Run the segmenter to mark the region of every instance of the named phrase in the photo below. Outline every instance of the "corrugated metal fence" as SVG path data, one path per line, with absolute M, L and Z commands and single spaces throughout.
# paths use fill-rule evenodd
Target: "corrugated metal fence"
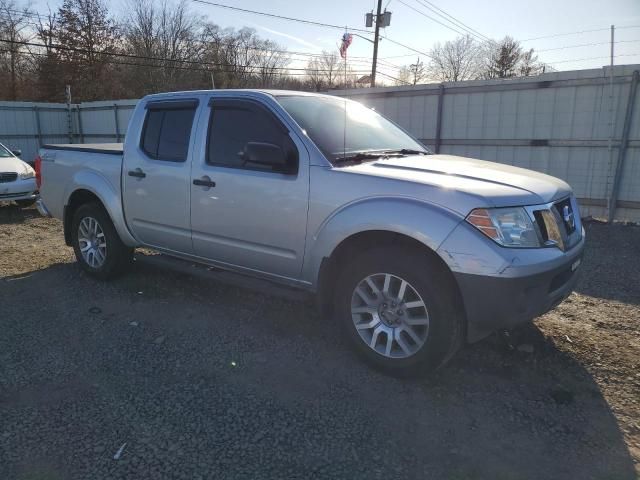
M 640 95 L 634 97 L 634 71 L 640 70 L 640 65 L 614 67 L 612 83 L 609 69 L 550 73 L 537 77 L 508 80 L 475 81 L 415 86 L 335 91 L 330 93 L 346 96 L 373 107 L 403 127 L 433 149 L 440 152 L 485 159 L 537 170 L 562 178 L 572 185 L 582 205 L 583 214 L 604 217 L 611 211 L 620 220 L 640 221 Z M 40 145 L 47 143 L 93 143 L 122 141 L 136 100 L 81 103 L 71 105 L 38 103 L 0 102 L 0 143 L 23 150 L 23 159 L 33 159 Z
M 19 102 L 0 102 L 0 141 L 8 147 L 22 150 L 22 158 L 29 161 L 35 158 L 40 146 L 50 143 L 106 143 L 123 141 L 130 117 L 138 100 L 120 100 L 116 101 L 90 102 L 67 106 L 66 104 Z

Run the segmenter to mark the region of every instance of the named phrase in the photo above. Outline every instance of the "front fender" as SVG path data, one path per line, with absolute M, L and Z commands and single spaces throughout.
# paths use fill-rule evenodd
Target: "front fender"
M 303 270 L 303 278 L 316 286 L 322 261 L 332 253 L 341 242 L 353 235 L 368 231 L 383 231 L 397 233 L 413 238 L 431 249 L 435 252 L 440 245 L 462 220 L 460 215 L 448 209 L 413 198 L 397 197 L 375 197 L 356 200 L 335 211 L 325 219 L 315 233 L 308 239 Z
M 109 215 L 120 238 L 127 246 L 132 247 L 137 246 L 139 242 L 131 235 L 125 221 L 119 189 L 110 182 L 108 178 L 94 171 L 81 170 L 75 173 L 70 184 L 65 191 L 65 209 L 69 204 L 71 195 L 78 190 L 86 190 L 94 194 L 99 199 Z

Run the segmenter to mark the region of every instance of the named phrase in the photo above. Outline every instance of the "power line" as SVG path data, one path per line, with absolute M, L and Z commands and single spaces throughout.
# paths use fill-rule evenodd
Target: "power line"
M 592 57 L 573 59 L 559 61 L 553 62 L 546 62 L 544 63 L 551 64 L 568 63 L 572 62 L 583 61 L 603 59 L 608 59 L 611 57 L 609 56 L 599 56 L 597 57 Z M 623 57 L 636 56 L 640 56 L 640 52 L 637 53 L 625 54 L 614 55 L 614 58 Z
M 489 37 L 481 33 L 475 29 L 471 27 L 431 2 L 427 0 L 415 0 L 429 10 L 433 12 L 442 18 L 455 25 L 458 27 L 463 29 L 473 36 L 480 37 L 486 41 L 490 41 Z
M 438 15 L 446 21 L 458 28 L 454 28 L 449 25 L 443 23 L 437 19 L 410 5 L 406 3 L 402 0 L 398 0 L 399 2 L 423 16 L 462 36 L 469 36 L 473 37 L 481 43 L 488 43 L 492 44 L 496 42 L 468 27 L 459 25 L 447 18 L 419 0 L 414 0 L 418 3 Z M 457 30 L 461 27 L 463 31 Z
M 403 83 L 407 85 L 411 85 L 411 83 L 406 81 L 392 76 L 385 73 L 379 71 L 378 73 L 383 76 L 392 80 Z
M 258 65 L 242 65 L 226 63 L 201 61 L 194 60 L 172 59 L 123 53 L 98 51 L 93 51 L 86 49 L 65 46 L 53 44 L 49 46 L 37 43 L 22 41 L 9 40 L 0 38 L 0 43 L 5 43 L 44 48 L 47 47 L 55 50 L 68 51 L 80 53 L 90 53 L 96 55 L 104 55 L 119 58 L 125 58 L 165 62 L 181 63 L 207 66 L 226 67 L 257 68 L 262 68 Z M 308 68 L 282 67 L 266 66 L 269 70 L 302 71 L 306 72 Z M 322 72 L 332 72 L 338 70 L 330 69 L 315 69 L 314 67 L 313 71 Z
M 398 2 L 402 4 L 423 16 L 459 34 L 460 35 L 464 36 L 465 34 L 448 25 L 447 25 L 432 17 L 412 6 L 406 3 L 402 0 L 397 0 Z
M 294 51 L 283 49 L 263 48 L 256 46 L 251 46 L 250 49 L 257 51 L 264 51 L 270 53 L 274 52 L 288 54 L 294 56 L 317 57 L 321 57 L 325 55 L 325 53 L 317 53 Z M 350 57 L 350 61 L 356 60 L 360 60 L 367 61 L 371 63 L 370 57 L 358 56 L 354 56 Z M 229 46 L 230 45 L 236 45 L 231 42 L 217 42 L 221 45 Z M 399 66 L 391 64 L 390 62 L 386 62 L 390 68 L 400 68 Z M 36 23 L 30 22 L 24 22 L 34 25 L 38 26 Z M 0 16 L 2 13 L 0 10 Z M 33 15 L 39 15 L 34 13 Z
M 562 36 L 566 36 L 582 34 L 603 31 L 609 31 L 609 28 L 598 28 L 600 29 L 595 29 L 578 31 L 562 33 L 555 34 L 543 36 L 524 39 L 520 40 L 520 42 L 526 42 L 530 41 L 550 38 L 554 38 Z
M 260 12 L 252 10 L 211 2 L 204 0 L 193 0 L 191 1 L 208 5 L 260 15 L 278 18 L 285 20 L 299 22 L 343 30 L 346 27 L 308 20 L 282 16 L 265 12 Z M 310 57 L 322 57 L 324 53 L 299 52 L 286 50 L 266 49 L 253 46 L 250 50 L 274 52 Z M 36 12 L 31 13 L 19 12 L 21 14 L 39 19 L 42 17 Z M 394 41 L 390 39 L 387 39 L 390 41 L 418 53 L 422 53 L 417 50 Z M 348 30 L 362 32 L 371 34 L 371 31 L 360 29 L 347 27 Z M 400 67 L 389 62 L 385 62 L 388 68 L 392 68 L 399 69 Z M 352 60 L 358 59 L 369 60 L 369 57 L 351 57 Z M 229 42 L 223 43 L 225 45 L 229 45 Z M 32 25 L 38 25 L 34 23 Z
M 420 54 L 422 55 L 429 56 L 429 54 L 425 52 L 415 49 L 414 48 L 404 44 L 396 41 L 386 36 L 380 35 L 380 37 L 390 42 L 407 49 Z M 390 58 L 392 57 L 387 57 Z
M 294 55 L 309 56 L 322 56 L 324 53 L 316 53 L 306 52 L 292 51 L 284 49 L 269 49 L 261 48 L 256 46 L 252 46 L 251 49 L 254 50 L 259 50 L 273 52 L 286 53 Z M 218 42 L 219 44 L 228 46 L 233 44 L 230 42 Z M 358 58 L 363 59 L 367 59 L 370 57 L 364 57 L 362 56 L 356 57 L 354 55 L 353 59 Z M 38 26 L 37 24 L 32 22 L 24 22 L 27 23 Z M 0 16 L 4 13 L 0 10 Z M 35 16 L 40 14 L 34 13 Z M 343 29 L 345 27 L 340 27 Z
M 163 65 L 145 63 L 118 61 L 104 60 L 104 63 L 115 65 L 134 66 L 150 68 L 168 68 Z M 174 65 L 169 68 L 176 70 L 182 70 L 202 72 L 209 72 L 209 70 L 199 68 Z M 46 57 L 48 54 L 32 52 L 13 52 L 23 55 L 31 55 L 35 56 Z M 287 71 L 286 76 L 306 76 L 306 73 L 298 72 L 291 73 Z M 231 70 L 219 69 L 214 72 L 225 73 L 237 73 L 237 70 Z M 11 50 L 4 49 L 0 49 L 0 53 L 12 53 Z M 351 72 L 354 74 L 362 74 L 367 72 Z M 252 67 L 258 69 L 260 67 Z M 260 72 L 252 72 L 256 74 Z M 338 70 L 335 71 L 339 73 Z
M 552 51 L 567 49 L 582 47 L 587 46 L 610 45 L 610 42 L 599 42 L 595 43 L 588 43 L 558 47 L 540 50 L 536 50 L 536 53 Z M 625 43 L 640 42 L 640 38 L 639 40 L 620 40 L 612 42 L 615 44 L 621 43 Z
M 355 28 L 349 28 L 344 25 L 340 26 L 341 25 L 330 24 L 309 20 L 285 16 L 264 12 L 257 11 L 238 7 L 212 2 L 205 0 L 190 0 L 193 2 L 207 5 L 221 8 L 264 16 L 289 21 L 324 27 L 342 30 L 348 29 L 347 30 L 371 34 L 374 33 L 368 30 Z
M 378 60 L 392 59 L 399 58 L 412 57 L 416 56 L 412 53 L 411 54 L 407 54 L 391 56 L 383 57 Z

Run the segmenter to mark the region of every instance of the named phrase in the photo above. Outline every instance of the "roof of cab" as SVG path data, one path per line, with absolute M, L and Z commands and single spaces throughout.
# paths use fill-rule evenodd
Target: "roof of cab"
M 275 97 L 280 96 L 332 96 L 327 94 L 312 92 L 308 92 L 292 90 L 258 89 L 216 89 L 214 90 L 201 90 L 183 91 L 167 92 L 152 94 L 145 96 L 146 99 L 167 97 L 174 96 L 185 96 L 199 94 L 222 93 L 225 95 L 248 93 L 267 95 Z

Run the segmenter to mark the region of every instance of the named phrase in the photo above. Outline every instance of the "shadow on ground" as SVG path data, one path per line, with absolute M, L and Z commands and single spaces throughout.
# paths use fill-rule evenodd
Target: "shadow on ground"
M 40 215 L 36 209 L 32 207 L 28 208 L 22 208 L 13 203 L 10 204 L 6 202 L 0 202 L 0 225 L 5 224 L 15 224 L 24 223 L 24 221 L 29 219 L 40 218 Z
M 463 350 L 447 368 L 424 380 L 402 381 L 373 372 L 351 354 L 334 322 L 321 319 L 310 305 L 282 300 L 137 264 L 129 275 L 107 284 L 85 277 L 75 265 L 66 264 L 0 280 L 0 418 L 0 478 L 45 478 L 324 478 L 551 479 L 555 478 L 636 479 L 632 461 L 615 418 L 590 374 L 571 357 L 562 353 L 532 325 L 515 333 L 514 342 L 533 345 L 533 354 L 510 349 L 495 336 Z M 113 460 L 114 453 L 126 443 L 120 460 Z

